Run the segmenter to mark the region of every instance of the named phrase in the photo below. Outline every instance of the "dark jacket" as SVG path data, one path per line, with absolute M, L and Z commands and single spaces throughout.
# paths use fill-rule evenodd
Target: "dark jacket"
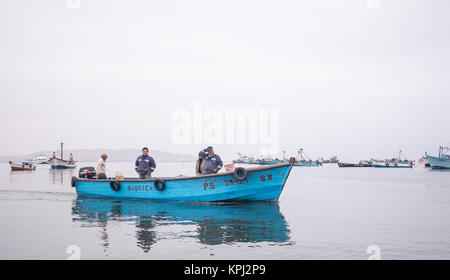
M 199 155 L 203 158 L 204 162 L 204 168 L 203 175 L 210 174 L 215 174 L 214 169 L 218 170 L 217 171 L 217 172 L 223 167 L 223 163 L 219 155 L 215 154 L 209 155 L 204 150 L 199 153 Z
M 148 172 L 152 173 L 156 167 L 156 166 L 155 162 L 153 158 L 147 155 L 147 156 L 140 155 L 137 159 L 135 165 L 135 170 L 140 174 L 145 174 Z

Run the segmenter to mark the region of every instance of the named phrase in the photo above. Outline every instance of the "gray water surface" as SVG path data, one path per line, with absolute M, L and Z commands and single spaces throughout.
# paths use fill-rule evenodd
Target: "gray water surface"
M 79 249 L 81 259 L 367 259 L 375 254 L 367 248 L 378 248 L 381 259 L 450 259 L 450 172 L 429 170 L 419 166 L 412 169 L 341 168 L 333 164 L 316 167 L 294 167 L 278 202 L 201 204 L 148 202 L 77 197 L 74 189 L 70 187 L 71 176 L 77 175 L 78 170 L 51 170 L 48 165 L 38 165 L 36 172 L 11 172 L 8 163 L 0 163 L 0 259 L 66 259 L 73 256 L 72 245 Z M 156 176 L 193 175 L 194 163 L 158 163 Z M 109 175 L 121 172 L 128 176 L 134 176 L 133 163 L 121 162 L 110 162 L 107 166 Z M 93 163 L 78 163 L 78 167 L 94 165 Z

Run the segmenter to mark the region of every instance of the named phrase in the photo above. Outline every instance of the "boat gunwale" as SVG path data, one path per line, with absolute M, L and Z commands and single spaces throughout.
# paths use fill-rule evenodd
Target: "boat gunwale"
M 146 182 L 158 180 L 171 181 L 198 179 L 217 177 L 225 176 L 229 175 L 233 175 L 234 171 L 227 171 L 222 173 L 212 174 L 198 176 L 178 177 L 156 177 L 148 179 L 116 179 L 112 178 L 108 179 L 92 179 L 78 178 L 77 181 L 88 182 L 110 182 L 114 181 L 125 182 Z M 279 164 L 268 165 L 264 166 L 247 168 L 247 172 L 251 172 L 268 170 L 276 168 L 283 167 L 291 165 L 290 163 L 281 163 Z

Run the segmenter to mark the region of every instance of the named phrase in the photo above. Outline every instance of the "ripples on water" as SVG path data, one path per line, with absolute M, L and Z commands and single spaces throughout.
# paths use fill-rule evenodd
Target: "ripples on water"
M 70 177 L 77 174 L 77 170 L 50 170 L 48 166 L 40 165 L 36 172 L 10 172 L 8 164 L 0 164 L 0 220 L 2 224 L 0 240 L 0 258 L 18 258 L 63 259 L 69 256 L 65 249 L 73 244 L 80 248 L 82 259 L 112 258 L 201 259 L 365 259 L 369 256 L 366 252 L 368 246 L 375 245 L 381 248 L 381 258 L 450 258 L 449 232 L 450 172 L 433 172 L 420 167 L 409 170 L 362 168 L 338 168 L 332 165 L 316 168 L 300 167 L 294 168 L 279 202 L 235 203 L 212 203 L 208 204 L 151 202 L 127 200 L 99 199 L 77 197 L 70 185 Z M 193 164 L 180 163 L 160 163 L 157 176 L 192 175 Z M 108 163 L 110 175 L 119 171 L 128 176 L 135 176 L 129 163 Z

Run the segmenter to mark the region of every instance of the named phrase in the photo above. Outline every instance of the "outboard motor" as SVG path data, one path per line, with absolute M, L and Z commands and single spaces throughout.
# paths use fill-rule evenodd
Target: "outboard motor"
M 95 177 L 96 175 L 96 169 L 93 167 L 83 167 L 79 169 L 79 178 L 86 178 L 90 179 Z

